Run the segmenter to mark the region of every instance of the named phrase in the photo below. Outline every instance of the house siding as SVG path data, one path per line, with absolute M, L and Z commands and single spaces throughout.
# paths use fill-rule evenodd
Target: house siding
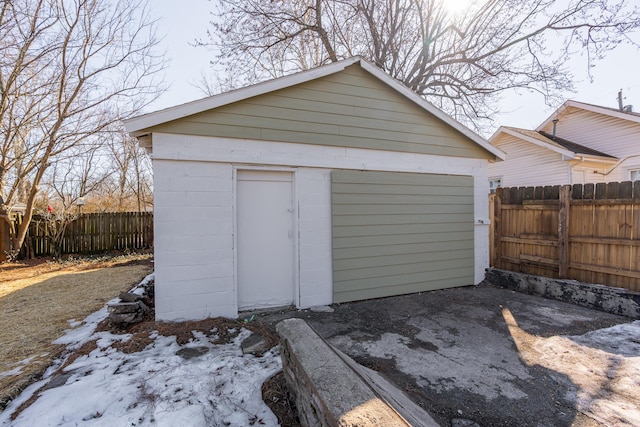
M 638 153 L 638 146 L 640 142 L 640 124 L 618 118 L 571 107 L 560 115 L 556 130 L 558 136 L 616 157 L 620 158 Z M 541 130 L 552 133 L 552 123 Z
M 556 185 L 569 184 L 571 179 L 570 163 L 562 160 L 562 155 L 544 148 L 509 135 L 503 135 L 493 144 L 507 154 L 506 161 L 491 163 L 488 167 L 488 173 L 490 178 L 501 178 L 503 187 Z
M 606 176 L 588 182 L 613 182 L 629 180 L 629 169 L 640 169 L 640 123 L 633 122 L 569 106 L 559 117 L 556 131 L 559 136 L 616 157 L 621 160 L 620 164 L 611 171 L 613 165 L 607 166 L 607 171 L 611 170 Z M 550 122 L 543 130 L 551 133 L 553 126 Z
M 332 176 L 332 212 L 334 291 L 334 302 L 344 302 L 472 284 L 474 280 L 474 232 L 473 177 L 467 176 L 351 171 L 333 171 Z
M 156 132 L 310 144 L 472 158 L 494 158 L 491 154 L 457 131 L 411 102 L 357 65 L 353 65 L 338 73 L 280 90 L 248 99 L 151 128 L 151 132 Z
M 612 165 L 607 165 L 597 162 L 575 160 L 571 163 L 575 165 L 572 168 L 572 180 L 571 184 L 578 184 L 593 183 L 608 182 L 609 177 L 605 174 Z
M 293 171 L 298 216 L 297 229 L 297 260 L 298 306 L 302 308 L 333 302 L 331 193 L 331 172 L 336 169 L 405 172 L 424 174 L 444 174 L 473 177 L 473 212 L 470 218 L 476 220 L 473 230 L 473 247 L 470 243 L 460 251 L 473 250 L 472 283 L 479 283 L 484 277 L 484 270 L 488 265 L 488 185 L 485 159 L 458 158 L 377 150 L 197 136 L 153 133 L 153 153 L 156 199 L 156 315 L 159 320 L 197 319 L 212 316 L 234 317 L 238 314 L 235 292 L 234 213 L 234 170 L 253 168 L 287 169 Z

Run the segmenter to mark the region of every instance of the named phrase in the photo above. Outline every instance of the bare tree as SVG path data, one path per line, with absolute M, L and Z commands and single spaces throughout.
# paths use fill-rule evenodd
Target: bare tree
M 572 77 L 566 70 L 567 59 L 575 54 L 587 54 L 589 66 L 618 44 L 631 41 L 630 35 L 640 27 L 640 12 L 637 5 L 626 0 L 489 0 L 470 2 L 467 9 L 458 13 L 448 11 L 445 0 L 218 0 L 209 37 L 202 45 L 217 46 L 217 61 L 242 84 L 299 71 L 358 54 L 371 61 L 412 89 L 460 120 L 480 128 L 495 113 L 496 98 L 506 89 L 523 88 L 544 94 L 547 103 L 558 102 L 561 92 L 573 89 Z
M 127 135 L 123 128 L 117 133 L 113 133 L 111 138 L 108 142 L 111 160 L 111 169 L 113 173 L 111 182 L 115 184 L 111 195 L 116 198 L 116 211 L 133 210 L 143 212 L 152 203 L 151 174 L 151 167 L 150 160 L 144 149 L 140 147 L 136 139 Z
M 68 149 L 64 158 L 58 158 L 48 171 L 44 179 L 41 192 L 47 195 L 48 200 L 56 202 L 56 211 L 71 212 L 77 209 L 78 201 L 83 199 L 89 194 L 99 189 L 114 173 L 109 157 L 103 145 L 95 141 L 90 142 Z
M 67 227 L 79 217 L 81 207 L 78 202 L 84 202 L 84 198 L 92 192 L 97 190 L 113 173 L 108 162 L 100 158 L 105 147 L 97 141 L 86 140 L 83 144 L 71 148 L 65 152 L 65 156 L 57 158 L 55 163 L 48 169 L 33 209 L 39 218 L 44 221 L 44 232 L 53 248 L 53 255 L 57 257 L 62 254 L 62 243 Z
M 71 212 L 78 211 L 78 201 L 82 201 L 84 212 L 145 212 L 152 204 L 152 180 L 151 161 L 144 148 L 139 147 L 137 139 L 130 137 L 120 124 L 115 129 L 95 136 L 67 150 L 63 156 L 59 156 L 43 178 L 39 208 L 40 212 L 48 205 L 55 206 L 55 212 Z
M 161 83 L 155 80 L 163 65 L 163 56 L 155 53 L 156 43 L 153 22 L 149 20 L 144 0 L 14 0 L 2 2 L 0 9 L 0 155 L 0 198 L 5 201 L 0 207 L 0 219 L 18 201 L 26 204 L 25 215 L 13 238 L 13 248 L 19 249 L 24 239 L 38 193 L 49 168 L 75 148 L 87 146 L 112 130 L 119 121 L 137 112 L 161 93 Z

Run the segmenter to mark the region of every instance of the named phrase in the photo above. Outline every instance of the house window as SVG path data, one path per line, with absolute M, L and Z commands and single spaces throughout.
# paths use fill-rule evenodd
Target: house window
M 489 182 L 490 186 L 490 193 L 495 193 L 497 188 L 501 187 L 501 178 L 490 178 Z
M 640 181 L 640 169 L 636 169 L 634 170 L 630 170 L 630 180 L 633 181 Z

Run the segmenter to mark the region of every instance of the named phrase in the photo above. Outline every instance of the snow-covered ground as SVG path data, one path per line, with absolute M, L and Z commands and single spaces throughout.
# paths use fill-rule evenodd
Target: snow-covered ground
M 141 351 L 128 354 L 115 349 L 111 344 L 131 339 L 131 334 L 113 334 L 109 332 L 96 332 L 96 325 L 107 316 L 107 306 L 86 318 L 82 325 L 70 330 L 56 342 L 67 346 L 70 351 L 78 348 L 88 341 L 97 340 L 97 348 L 87 355 L 79 357 L 64 369 L 61 376 L 56 371 L 64 361 L 60 360 L 45 373 L 44 379 L 30 386 L 0 414 L 0 426 L 175 426 L 248 426 L 253 425 L 276 426 L 279 421 L 262 400 L 261 389 L 263 382 L 282 369 L 277 347 L 259 357 L 243 354 L 239 344 L 252 333 L 244 329 L 228 344 L 213 344 L 214 338 L 195 332 L 196 339 L 181 347 L 176 341 L 176 337 L 151 333 L 152 342 Z M 22 403 L 30 399 L 36 392 L 40 396 L 12 422 L 11 416 Z M 186 360 L 176 352 L 187 347 L 198 348 L 202 354 Z M 65 384 L 40 390 L 55 377 L 55 382 Z

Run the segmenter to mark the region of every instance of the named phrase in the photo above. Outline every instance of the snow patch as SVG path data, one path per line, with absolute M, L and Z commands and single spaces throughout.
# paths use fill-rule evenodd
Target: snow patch
M 87 355 L 78 358 L 63 370 L 69 376 L 65 384 L 57 387 L 41 390 L 63 361 L 59 361 L 46 372 L 43 380 L 31 385 L 0 414 L 0 427 L 43 426 L 115 426 L 119 425 L 138 426 L 176 426 L 245 425 L 278 426 L 278 420 L 262 400 L 261 387 L 262 383 L 282 369 L 277 346 L 260 357 L 243 354 L 239 344 L 252 333 L 244 328 L 229 344 L 213 344 L 214 338 L 198 332 L 186 347 L 207 347 L 209 351 L 198 357 L 186 360 L 176 354 L 181 347 L 174 336 L 165 337 L 155 332 L 149 334 L 153 341 L 140 352 L 126 354 L 112 347 L 112 343 L 130 340 L 131 334 L 113 334 L 109 332 L 95 332 L 97 324 L 108 316 L 106 307 L 85 318 L 81 326 L 66 331 L 64 336 L 56 340 L 56 344 L 66 344 L 69 350 L 75 350 L 87 341 L 96 340 L 97 348 Z M 39 391 L 38 398 L 13 421 L 9 418 L 24 401 Z M 152 280 L 154 275 L 149 275 L 142 282 Z
M 22 371 L 22 369 L 32 361 L 35 357 L 36 356 L 32 356 L 15 363 L 16 367 L 10 370 L 6 371 L 0 372 L 0 378 L 19 375 Z

